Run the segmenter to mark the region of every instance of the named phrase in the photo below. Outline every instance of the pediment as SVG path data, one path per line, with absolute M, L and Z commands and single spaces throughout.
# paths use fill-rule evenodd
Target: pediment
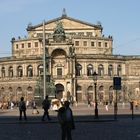
M 60 23 L 61 21 L 65 30 L 72 30 L 87 29 L 92 29 L 90 30 L 100 29 L 98 30 L 102 29 L 102 27 L 98 25 L 91 24 L 86 22 L 84 22 L 80 20 L 75 19 L 65 16 L 67 17 L 61 17 L 45 22 L 45 28 L 48 30 L 52 30 L 56 27 L 56 23 L 59 21 Z M 42 30 L 43 27 L 41 26 L 44 24 L 38 24 L 40 25 L 33 26 L 32 25 L 31 30 L 37 30 L 35 31 L 39 30 Z M 30 30 L 29 28 L 26 30 Z

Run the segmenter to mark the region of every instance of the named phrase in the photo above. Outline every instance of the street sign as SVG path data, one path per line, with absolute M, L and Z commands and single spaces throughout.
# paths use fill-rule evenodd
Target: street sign
M 116 90 L 121 90 L 121 77 L 113 77 L 113 89 Z

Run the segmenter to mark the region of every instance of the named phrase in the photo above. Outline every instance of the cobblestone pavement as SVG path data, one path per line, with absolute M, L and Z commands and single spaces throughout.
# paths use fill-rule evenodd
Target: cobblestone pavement
M 123 108 L 119 108 L 118 113 L 118 119 L 114 121 L 113 112 L 113 108 L 110 107 L 109 111 L 107 113 L 105 110 L 103 106 L 99 108 L 99 119 L 97 120 L 94 119 L 94 110 L 91 106 L 90 108 L 86 106 L 77 107 L 72 107 L 74 114 L 76 129 L 72 132 L 73 140 L 140 140 L 140 119 L 139 110 L 134 110 L 135 115 L 133 121 L 131 117 L 131 112 L 129 108 L 130 107 Z M 57 121 L 56 115 L 57 115 L 55 111 L 50 111 L 50 114 L 52 118 L 52 120 L 48 122 L 47 119 L 45 122 L 41 122 L 41 117 L 43 112 L 41 108 L 39 110 L 40 114 L 32 114 L 32 110 L 30 109 L 27 110 L 28 119 L 27 123 L 26 121 L 19 122 L 18 119 L 18 109 L 10 110 L 6 110 L 0 111 L 0 140 L 61 140 L 60 136 L 61 136 L 60 126 L 59 125 Z

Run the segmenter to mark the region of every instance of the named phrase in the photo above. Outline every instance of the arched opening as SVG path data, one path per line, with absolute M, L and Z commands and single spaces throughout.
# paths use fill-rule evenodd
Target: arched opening
M 11 87 L 8 88 L 9 95 L 9 99 L 10 101 L 14 101 L 15 99 L 15 97 L 13 93 L 13 88 Z
M 87 94 L 87 100 L 90 100 L 88 99 L 93 100 L 93 86 L 89 86 L 87 90 L 88 91 Z
M 59 78 L 64 77 L 62 76 L 68 73 L 68 68 L 66 68 L 68 62 L 65 60 L 67 59 L 66 56 L 67 55 L 65 51 L 63 49 L 57 48 L 59 49 L 56 49 L 52 52 L 51 57 L 52 55 L 51 63 L 52 61 L 51 66 L 51 74 L 57 76 Z
M 102 64 L 101 63 L 98 67 L 98 74 L 99 76 L 103 76 L 104 74 L 104 68 Z
M 15 100 L 19 101 L 22 96 L 24 96 L 22 90 L 21 86 L 20 88 L 19 86 L 16 91 L 17 95 L 17 99 Z
M 41 76 L 43 73 L 43 64 L 40 64 L 37 68 L 37 76 Z
M 32 101 L 33 99 L 33 89 L 30 85 L 27 89 L 27 93 L 26 97 L 27 95 L 26 100 Z
M 17 69 L 17 75 L 18 77 L 22 77 L 23 75 L 23 70 L 22 66 L 18 66 Z
M 27 77 L 33 77 L 33 68 L 30 64 L 27 68 Z
M 57 84 L 55 85 L 56 87 L 56 97 L 57 99 L 61 99 L 63 96 L 64 86 L 61 84 Z
M 113 102 L 113 86 L 110 86 L 109 89 L 109 103 L 112 104 Z
M 12 79 L 13 75 L 13 67 L 11 65 L 8 70 L 8 74 L 10 78 L 11 77 Z
M 76 88 L 76 98 L 77 102 L 82 102 L 82 87 L 79 85 L 77 85 Z
M 93 72 L 93 66 L 94 65 L 90 64 L 88 65 L 87 66 L 87 76 L 92 76 Z
M 82 71 L 82 67 L 78 62 L 76 65 L 76 76 L 81 76 Z
M 104 99 L 104 88 L 105 87 L 101 86 L 99 88 L 98 100 L 99 98 L 99 103 L 103 103 Z

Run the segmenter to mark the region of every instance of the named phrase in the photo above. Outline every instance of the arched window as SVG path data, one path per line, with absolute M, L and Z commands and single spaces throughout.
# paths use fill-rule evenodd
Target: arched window
M 98 67 L 98 74 L 99 76 L 103 76 L 104 72 L 104 68 L 102 64 L 101 63 Z
M 109 89 L 109 103 L 112 104 L 113 100 L 113 86 L 110 86 Z
M 17 75 L 18 77 L 22 77 L 23 75 L 23 70 L 22 66 L 18 66 L 17 69 Z
M 2 67 L 1 72 L 2 77 L 5 77 L 5 67 Z
M 33 89 L 30 85 L 27 89 L 28 94 L 29 93 L 32 93 L 33 91 Z
M 43 64 L 42 64 L 38 66 L 38 71 L 37 69 L 38 75 L 39 76 L 41 76 L 43 73 Z
M 99 88 L 99 94 L 98 95 L 100 104 L 102 102 L 103 104 L 104 96 L 104 88 L 105 87 L 101 86 Z
M 87 64 L 87 76 L 92 76 L 93 72 L 93 65 L 89 64 L 88 66 Z
M 9 75 L 9 77 L 13 77 L 13 68 L 14 67 L 10 66 L 8 71 Z
M 89 86 L 87 90 L 87 100 L 93 100 L 93 86 Z
M 27 68 L 27 77 L 33 77 L 33 68 L 30 64 Z
M 117 68 L 117 76 L 120 76 L 121 74 L 121 65 L 118 65 Z
M 76 76 L 81 76 L 82 66 L 78 63 L 76 66 Z
M 108 67 L 108 76 L 112 76 L 113 74 L 113 67 L 114 66 L 110 65 Z

